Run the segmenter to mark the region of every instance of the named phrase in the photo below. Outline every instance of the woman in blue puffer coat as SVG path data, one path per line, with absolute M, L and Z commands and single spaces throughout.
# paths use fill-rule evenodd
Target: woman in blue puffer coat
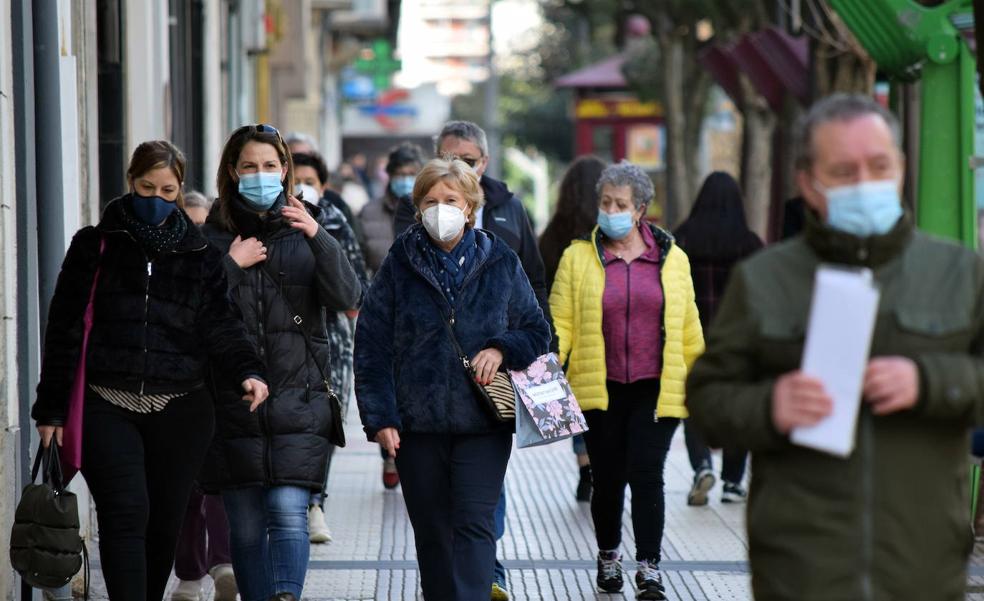
M 367 437 L 380 443 L 396 459 L 408 512 L 414 530 L 423 594 L 428 601 L 489 598 L 495 547 L 494 511 L 500 494 L 511 447 L 511 425 L 498 423 L 476 396 L 468 377 L 487 385 L 498 369 L 523 369 L 548 350 L 551 332 L 516 254 L 491 234 L 474 228 L 475 216 L 484 201 L 478 178 L 464 162 L 435 159 L 418 174 L 412 195 L 419 221 L 397 239 L 383 263 L 364 302 L 356 331 L 355 352 L 356 396 Z M 448 331 L 450 325 L 474 372 L 467 375 Z

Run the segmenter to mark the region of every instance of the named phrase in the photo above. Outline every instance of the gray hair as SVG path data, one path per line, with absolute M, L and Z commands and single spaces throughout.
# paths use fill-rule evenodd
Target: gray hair
M 290 132 L 284 139 L 284 143 L 288 146 L 295 143 L 301 143 L 309 145 L 316 153 L 318 150 L 318 145 L 315 139 L 311 135 L 301 132 Z
M 184 194 L 184 202 L 186 208 L 202 208 L 206 210 L 210 210 L 213 203 L 213 201 L 200 192 L 196 191 L 189 191 Z
M 450 121 L 445 124 L 440 133 L 435 139 L 435 154 L 439 154 L 441 145 L 445 138 L 450 137 L 455 137 L 472 142 L 478 146 L 481 152 L 483 157 L 488 155 L 488 144 L 486 134 L 483 129 L 473 122 L 467 121 Z
M 602 172 L 596 186 L 596 191 L 600 197 L 603 188 L 607 185 L 616 187 L 629 186 L 632 192 L 633 203 L 637 209 L 647 205 L 653 200 L 655 192 L 652 180 L 642 169 L 626 160 L 622 161 L 616 164 L 609 165 Z
M 813 136 L 818 126 L 834 121 L 850 121 L 869 115 L 876 115 L 881 117 L 889 128 L 896 148 L 901 149 L 902 134 L 900 122 L 894 114 L 869 96 L 858 94 L 836 93 L 817 101 L 800 120 L 797 127 L 795 166 L 803 170 L 811 168 L 814 159 Z

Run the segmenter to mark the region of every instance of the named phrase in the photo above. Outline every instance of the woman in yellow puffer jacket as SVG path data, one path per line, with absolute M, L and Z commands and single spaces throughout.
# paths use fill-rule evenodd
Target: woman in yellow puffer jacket
M 687 256 L 668 233 L 642 220 L 654 195 L 652 181 L 640 168 L 625 161 L 606 168 L 598 182 L 599 203 L 598 224 L 588 239 L 574 241 L 563 254 L 549 300 L 558 337 L 561 362 L 567 364 L 567 377 L 587 419 L 590 430 L 584 435 L 595 479 L 591 507 L 599 550 L 597 584 L 600 592 L 619 592 L 624 582 L 618 549 L 621 543 L 621 521 L 626 483 L 632 488 L 632 518 L 636 544 L 638 599 L 666 599 L 658 566 L 664 522 L 663 470 L 671 439 L 680 419 L 687 417 L 684 401 L 685 381 L 691 366 L 704 347 Z

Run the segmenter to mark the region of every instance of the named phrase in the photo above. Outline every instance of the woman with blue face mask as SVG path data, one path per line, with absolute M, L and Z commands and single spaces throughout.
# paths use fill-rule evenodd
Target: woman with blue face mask
M 288 194 L 286 185 L 294 182 L 292 158 L 277 129 L 264 124 L 243 126 L 232 133 L 220 158 L 217 181 L 219 196 L 202 230 L 215 246 L 226 252 L 225 264 L 230 294 L 240 310 L 259 356 L 266 362 L 271 401 L 254 415 L 244 411 L 236 393 L 225 386 L 226 374 L 215 371 L 216 439 L 203 483 L 206 489 L 220 489 L 229 520 L 232 561 L 242 601 L 300 600 L 309 556 L 308 503 L 312 492 L 321 491 L 331 445 L 345 445 L 336 428 L 341 424 L 341 409 L 330 389 L 332 378 L 326 316 L 358 306 L 363 289 L 342 247 L 324 228 L 326 216 L 318 206 Z
M 620 551 L 625 486 L 632 487 L 632 519 L 636 545 L 636 586 L 638 599 L 666 599 L 659 566 L 664 525 L 663 471 L 672 436 L 681 418 L 685 418 L 684 393 L 686 374 L 704 345 L 687 256 L 667 232 L 643 220 L 655 192 L 651 180 L 642 169 L 625 161 L 605 168 L 598 181 L 598 224 L 587 237 L 574 241 L 563 254 L 551 289 L 550 306 L 557 333 L 561 363 L 568 365 L 567 378 L 590 426 L 584 437 L 592 469 L 593 488 L 591 507 L 598 547 L 596 583 L 600 592 L 619 593 L 624 585 Z
M 127 173 L 130 192 L 108 203 L 98 224 L 82 228 L 74 237 L 67 252 L 50 306 L 40 381 L 32 413 L 44 444 L 64 444 L 81 435 L 82 473 L 98 509 L 101 567 L 110 599 L 161 601 L 172 569 L 179 531 L 193 485 L 214 434 L 213 402 L 206 387 L 210 362 L 225 374 L 226 384 L 244 412 L 252 415 L 267 397 L 266 369 L 247 335 L 237 309 L 229 300 L 222 253 L 214 249 L 183 210 L 184 155 L 170 142 L 159 140 L 142 143 L 134 150 Z M 72 431 L 68 401 L 80 367 L 84 376 L 82 432 Z M 88 338 L 84 336 L 87 304 L 93 309 Z

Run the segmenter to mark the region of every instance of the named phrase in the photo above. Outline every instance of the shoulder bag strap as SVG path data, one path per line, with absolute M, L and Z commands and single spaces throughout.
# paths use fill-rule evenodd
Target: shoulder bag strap
M 288 311 L 292 316 L 291 320 L 295 325 L 302 337 L 305 343 L 307 351 L 322 377 L 324 383 L 327 389 L 330 394 L 335 394 L 328 373 L 318 360 L 309 334 L 303 325 L 304 319 L 299 313 L 294 310 L 285 293 L 281 288 L 280 282 L 274 277 L 265 264 L 262 264 L 260 270 L 271 282 L 280 295 Z

